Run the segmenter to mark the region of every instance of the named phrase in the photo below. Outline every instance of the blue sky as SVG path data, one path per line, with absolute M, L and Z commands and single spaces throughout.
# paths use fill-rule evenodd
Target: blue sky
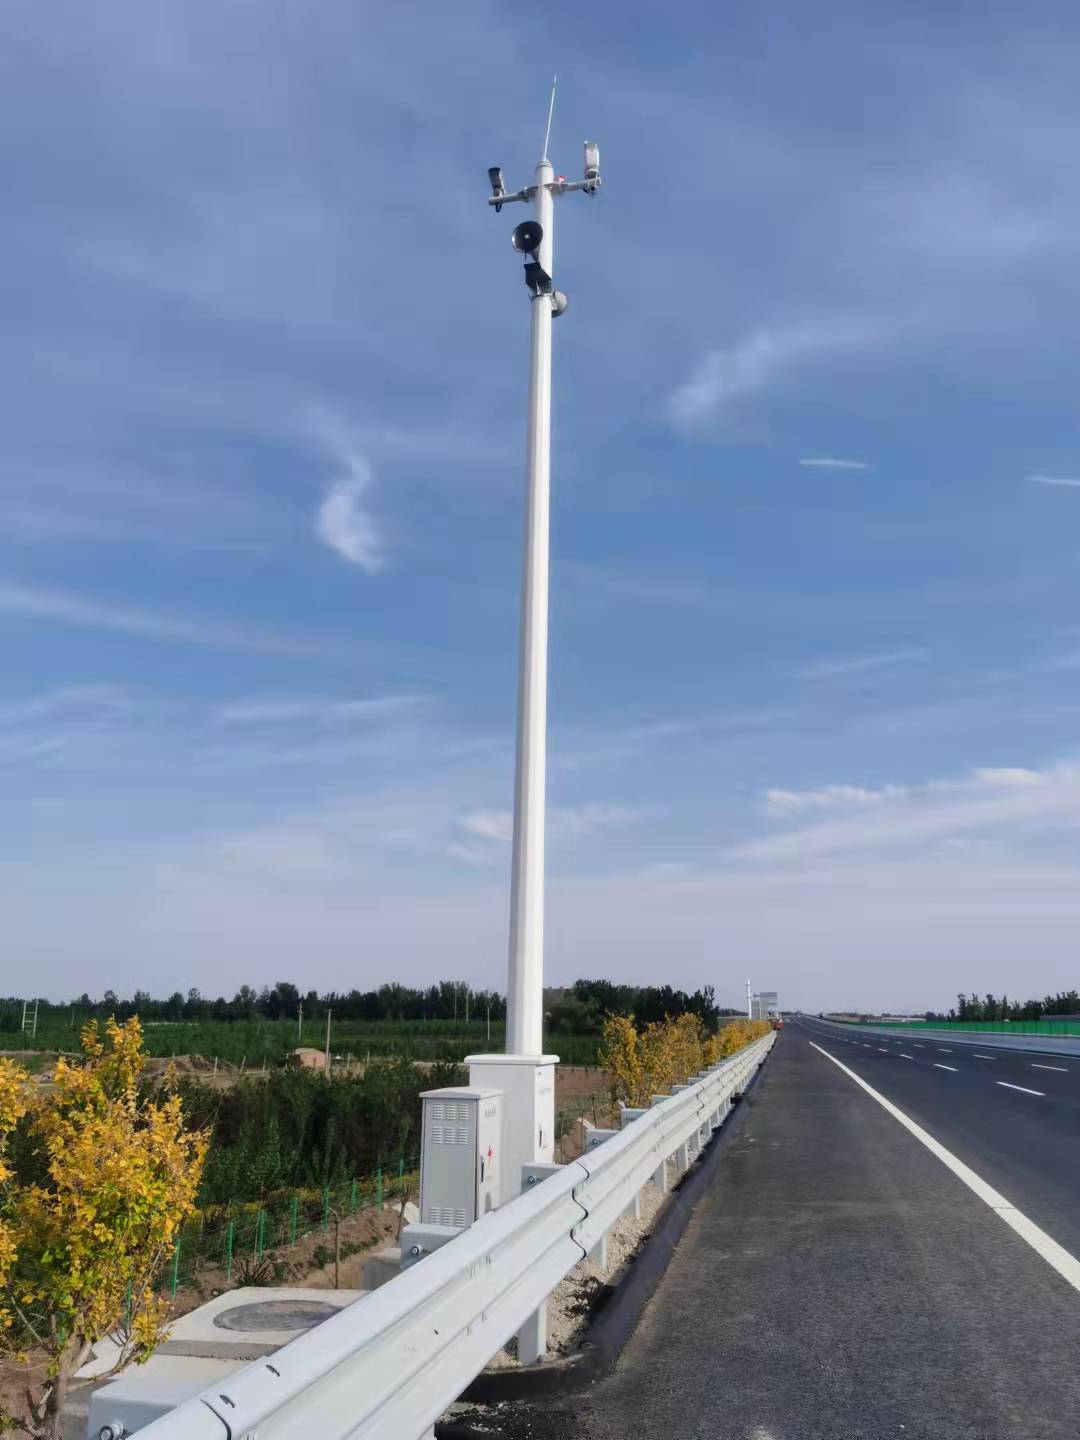
M 258 3 L 60 4 L 10 3 L 0 16 L 0 161 L 5 177 L 0 354 L 0 895 L 4 990 L 231 990 L 288 976 L 321 989 L 451 975 L 504 985 L 528 306 L 507 235 L 519 214 L 485 206 L 487 165 L 526 184 L 537 156 L 551 69 L 561 76 L 552 147 L 556 167 L 575 176 L 585 135 L 601 142 L 604 192 L 559 202 L 555 277 L 572 305 L 555 332 L 547 976 L 710 982 L 737 1003 L 746 974 L 793 1004 L 940 1005 L 972 986 L 1025 995 L 1074 984 L 1080 905 L 1080 619 L 1075 598 L 1080 522 L 1075 340 L 1080 319 L 1077 18 L 1071 7 L 808 6 L 548 7 Z

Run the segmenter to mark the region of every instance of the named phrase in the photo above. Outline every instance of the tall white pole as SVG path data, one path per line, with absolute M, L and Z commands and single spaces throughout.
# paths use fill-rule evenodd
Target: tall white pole
M 550 297 L 542 294 L 532 298 L 526 506 L 522 596 L 508 982 L 507 1054 L 532 1055 L 542 1054 L 546 750 L 548 630 L 551 355 L 552 310 Z M 544 235 L 537 258 L 548 275 L 553 274 L 553 168 L 545 157 L 536 168 L 535 216 Z
M 748 1019 L 753 1020 L 753 1015 L 752 992 L 751 981 L 748 977 L 746 984 L 747 1011 Z

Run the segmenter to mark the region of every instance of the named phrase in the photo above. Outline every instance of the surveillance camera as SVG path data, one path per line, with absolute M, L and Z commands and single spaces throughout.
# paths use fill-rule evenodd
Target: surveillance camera
M 496 166 L 488 167 L 488 173 L 493 197 L 502 197 L 505 193 L 505 186 L 501 167 Z M 502 204 L 495 204 L 496 213 L 501 212 Z
M 511 236 L 512 246 L 517 252 L 531 256 L 535 256 L 543 240 L 543 230 L 540 224 L 533 220 L 522 222 L 516 226 Z
M 586 182 L 585 189 L 587 193 L 594 193 L 601 183 L 599 167 L 599 149 L 596 142 L 584 141 L 584 175 Z
M 567 311 L 568 299 L 565 293 L 559 290 L 555 290 L 551 297 L 552 312 L 553 318 L 557 318 Z

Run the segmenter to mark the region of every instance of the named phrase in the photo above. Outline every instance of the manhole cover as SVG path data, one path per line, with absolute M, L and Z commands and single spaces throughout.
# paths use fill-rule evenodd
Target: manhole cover
M 339 1307 L 320 1301 L 308 1301 L 297 1299 L 257 1302 L 233 1307 L 215 1316 L 213 1322 L 215 1326 L 233 1331 L 250 1332 L 307 1330 L 316 1326 L 339 1311 Z

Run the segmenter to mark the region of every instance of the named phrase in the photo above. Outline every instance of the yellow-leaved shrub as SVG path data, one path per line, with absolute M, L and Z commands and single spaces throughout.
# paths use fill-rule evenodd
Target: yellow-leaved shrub
M 610 1073 L 613 1099 L 632 1107 L 648 1107 L 654 1095 L 667 1093 L 674 1084 L 685 1082 L 689 1077 L 733 1054 L 769 1032 L 768 1022 L 739 1019 L 723 1024 L 715 1035 L 709 1035 L 699 1017 L 689 1012 L 650 1024 L 639 1030 L 628 1016 L 609 1016 L 605 1021 L 598 1053 L 598 1063 Z
M 122 1026 L 110 1019 L 102 1035 L 95 1021 L 83 1030 L 81 1060 L 58 1059 L 50 1088 L 36 1086 L 20 1068 L 0 1060 L 0 1357 L 23 1358 L 35 1350 L 47 1360 L 44 1379 L 27 1387 L 25 1414 L 0 1417 L 0 1430 L 15 1424 L 36 1440 L 53 1440 L 61 1435 L 60 1418 L 70 1377 L 85 1361 L 94 1342 L 112 1331 L 122 1340 L 117 1366 L 148 1357 L 164 1333 L 165 1303 L 154 1289 L 183 1221 L 193 1212 L 209 1137 L 186 1127 L 179 1097 L 169 1089 L 159 1097 L 139 1089 L 144 1060 L 141 1026 L 135 1017 Z M 22 1138 L 18 1171 L 3 1156 L 16 1126 Z

